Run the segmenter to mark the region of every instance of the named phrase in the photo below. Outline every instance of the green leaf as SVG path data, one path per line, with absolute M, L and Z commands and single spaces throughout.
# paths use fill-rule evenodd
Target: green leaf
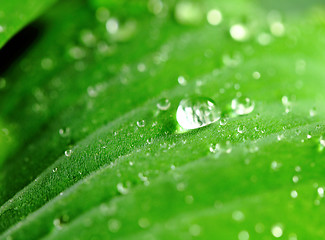
M 206 0 L 199 3 L 187 1 L 107 1 L 97 0 L 86 2 L 76 1 L 59 2 L 34 24 L 43 25 L 41 36 L 0 78 L 3 83 L 0 98 L 0 121 L 3 131 L 0 140 L 11 149 L 0 149 L 0 159 L 4 158 L 0 170 L 0 239 L 163 239 L 190 239 L 196 237 L 203 239 L 262 239 L 281 237 L 285 239 L 321 239 L 324 234 L 322 221 L 325 180 L 323 175 L 324 163 L 324 97 L 323 65 L 325 54 L 321 50 L 324 46 L 324 9 L 311 3 L 302 11 L 301 5 L 297 4 L 297 13 L 272 11 L 252 1 L 237 0 L 231 2 Z M 222 119 L 199 129 L 181 131 L 176 119 L 176 111 L 181 100 L 190 97 L 195 100 L 200 97 L 211 99 L 222 112 Z M 253 111 L 241 116 L 231 110 L 232 100 L 248 98 L 255 103 Z M 222 22 L 216 11 L 206 20 L 210 9 L 218 9 L 222 15 Z M 156 106 L 166 99 L 171 105 L 165 109 Z
M 21 29 L 41 15 L 47 8 L 53 4 L 57 0 L 46 0 L 42 1 L 32 0 L 16 0 L 10 1 L 2 0 L 0 4 L 1 4 L 0 17 L 0 48 Z

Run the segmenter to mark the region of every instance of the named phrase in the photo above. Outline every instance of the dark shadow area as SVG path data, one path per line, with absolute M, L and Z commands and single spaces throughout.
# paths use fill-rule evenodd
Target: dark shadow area
M 19 32 L 11 39 L 6 43 L 2 49 L 0 49 L 0 75 L 1 75 L 16 62 L 31 45 L 40 37 L 42 30 L 42 26 L 40 23 L 34 22 L 27 26 Z

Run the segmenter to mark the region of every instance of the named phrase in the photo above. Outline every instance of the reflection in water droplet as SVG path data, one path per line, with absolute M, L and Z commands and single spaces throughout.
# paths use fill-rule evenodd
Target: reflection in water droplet
M 166 98 L 163 98 L 159 100 L 157 104 L 157 108 L 162 111 L 165 111 L 169 109 L 170 105 L 170 101 Z
M 176 113 L 176 118 L 180 126 L 184 129 L 194 129 L 202 127 L 210 124 L 220 119 L 220 110 L 216 107 L 215 103 L 211 99 L 203 97 L 197 97 L 193 98 L 189 98 L 181 100 Z
M 298 196 L 298 194 L 296 190 L 293 190 L 293 192 L 292 190 L 290 194 L 292 198 L 297 198 Z
M 200 24 L 203 18 L 203 14 L 201 9 L 199 5 L 193 2 L 187 1 L 180 1 L 182 2 L 178 2 L 175 8 L 175 12 L 174 13 L 176 21 L 180 24 L 189 25 L 196 25 Z
M 129 189 L 125 187 L 124 187 L 123 183 L 118 183 L 116 187 L 117 187 L 117 191 L 121 194 L 124 195 L 128 193 L 129 191 Z
M 255 106 L 255 102 L 250 99 L 242 96 L 243 97 L 236 98 L 232 100 L 231 107 L 235 114 L 240 115 L 245 115 L 250 113 L 254 110 Z
M 240 24 L 236 24 L 232 26 L 231 26 L 230 30 L 230 34 L 233 39 L 237 41 L 246 41 L 248 38 L 249 37 L 248 30 L 244 25 Z
M 207 19 L 208 23 L 214 26 L 219 25 L 221 23 L 222 19 L 222 15 L 220 11 L 216 9 L 214 9 L 210 10 L 207 14 Z

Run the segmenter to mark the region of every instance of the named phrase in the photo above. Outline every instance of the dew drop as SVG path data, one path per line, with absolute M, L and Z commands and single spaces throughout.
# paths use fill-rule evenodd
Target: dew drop
M 141 121 L 137 121 L 137 126 L 140 127 L 144 127 L 145 125 L 145 120 L 139 120 Z
M 255 71 L 255 73 L 254 71 L 252 75 L 254 79 L 260 79 L 261 75 L 259 72 Z
M 249 233 L 247 231 L 243 230 L 244 231 L 239 232 L 238 237 L 239 240 L 248 240 L 249 238 Z
M 0 33 L 4 32 L 5 30 L 4 26 L 0 25 Z
M 220 125 L 223 126 L 227 124 L 228 120 L 227 118 L 221 118 L 220 121 Z
M 292 198 L 297 198 L 298 196 L 298 194 L 296 190 L 293 190 L 293 192 L 292 190 L 290 194 Z
M 199 5 L 194 3 L 195 2 L 184 1 L 180 1 L 182 2 L 178 2 L 175 8 L 175 12 L 174 13 L 176 21 L 180 24 L 187 25 L 196 25 L 200 24 L 203 18 L 203 14 L 201 9 Z
M 243 221 L 245 217 L 243 213 L 244 212 L 238 211 L 236 211 L 232 213 L 232 218 L 236 221 Z
M 279 238 L 283 235 L 283 231 L 282 226 L 278 225 L 274 225 L 271 230 L 272 235 L 277 238 Z
M 271 33 L 275 36 L 278 37 L 279 37 L 283 36 L 285 32 L 285 28 L 282 22 L 278 21 L 271 23 L 270 28 Z
M 231 107 L 235 114 L 240 115 L 246 115 L 250 113 L 254 110 L 255 106 L 255 102 L 250 99 L 246 97 L 241 96 L 241 97 L 233 99 L 231 103 Z
M 179 76 L 178 79 L 178 83 L 183 86 L 185 86 L 187 83 L 187 81 L 184 76 Z
M 248 35 L 248 30 L 244 25 L 240 24 L 236 24 L 232 26 L 231 26 L 230 30 L 230 34 L 233 39 L 240 42 L 245 41 L 248 39 L 249 33 Z
M 59 129 L 59 135 L 64 138 L 69 136 L 70 134 L 70 129 L 68 126 L 67 128 L 63 128 Z
M 129 189 L 125 187 L 124 187 L 123 183 L 118 183 L 116 187 L 118 192 L 123 195 L 127 194 L 129 191 Z
M 189 229 L 189 233 L 193 236 L 199 236 L 201 232 L 201 226 L 198 225 L 198 224 L 195 224 L 191 225 Z
M 119 220 L 115 219 L 110 219 L 108 223 L 108 227 L 110 231 L 114 233 L 118 232 L 121 226 L 121 222 Z
M 66 157 L 70 157 L 73 151 L 70 149 L 65 151 L 65 155 Z
M 138 225 L 142 228 L 148 228 L 150 225 L 150 221 L 146 218 L 140 218 L 138 221 Z
M 106 25 L 106 29 L 108 33 L 112 34 L 116 34 L 118 32 L 119 28 L 119 23 L 117 19 L 115 18 L 111 18 L 107 20 Z
M 211 99 L 204 97 L 197 97 L 193 98 L 189 98 L 181 100 L 177 109 L 176 118 L 180 126 L 184 129 L 193 129 L 200 128 L 215 122 L 220 119 L 220 114 L 221 116 L 220 110 L 216 107 L 215 103 Z
M 222 20 L 222 16 L 221 12 L 217 9 L 211 9 L 207 14 L 207 20 L 209 24 L 215 26 L 220 24 Z
M 324 188 L 323 187 L 319 187 L 317 190 L 317 192 L 319 196 L 319 197 L 323 198 L 324 196 Z
M 162 111 L 164 111 L 168 110 L 171 104 L 169 100 L 167 98 L 163 98 L 159 100 L 157 104 L 157 108 Z
M 317 112 L 315 107 L 311 108 L 313 109 L 310 109 L 309 113 L 310 117 L 313 117 L 317 115 Z

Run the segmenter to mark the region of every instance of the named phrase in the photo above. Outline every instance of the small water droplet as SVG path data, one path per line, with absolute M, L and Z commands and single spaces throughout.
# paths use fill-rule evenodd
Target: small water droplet
M 145 120 L 139 120 L 141 121 L 137 121 L 137 126 L 140 127 L 144 127 L 145 125 Z
M 189 233 L 193 236 L 199 236 L 201 232 L 201 226 L 198 225 L 198 224 L 195 224 L 191 225 L 189 229 Z
M 215 122 L 220 119 L 220 114 L 221 116 L 220 110 L 216 107 L 215 103 L 211 99 L 203 97 L 198 97 L 194 98 L 189 98 L 181 100 L 176 113 L 176 118 L 179 124 L 182 128 L 187 130 L 190 129 L 194 129 L 203 127 Z
M 257 36 L 257 41 L 260 45 L 265 46 L 270 44 L 272 40 L 272 36 L 270 34 L 263 32 L 261 33 Z
M 242 213 L 244 212 L 238 211 L 234 211 L 232 214 L 232 218 L 236 221 L 243 221 L 245 217 L 246 216 Z
M 146 65 L 143 63 L 139 63 L 137 66 L 137 70 L 140 72 L 145 72 L 146 70 Z
M 150 221 L 146 218 L 140 218 L 138 221 L 138 225 L 142 228 L 148 228 L 150 225 Z
M 283 234 L 283 230 L 281 225 L 279 224 L 275 225 L 274 225 L 271 230 L 272 235 L 277 238 L 280 238 Z
M 52 173 L 57 172 L 58 169 L 56 168 L 55 168 L 51 171 L 54 172 Z
M 227 118 L 221 118 L 220 121 L 220 125 L 223 126 L 227 124 L 228 120 Z
M 298 194 L 296 190 L 293 190 L 293 192 L 292 190 L 290 194 L 292 198 L 297 198 L 298 196 Z
M 187 1 L 181 1 L 176 4 L 174 15 L 176 20 L 179 24 L 188 25 L 197 25 L 201 23 L 203 19 L 203 13 L 198 3 Z
M 207 20 L 210 25 L 216 26 L 220 24 L 222 20 L 222 16 L 221 12 L 217 9 L 210 9 L 212 10 L 208 11 L 207 16 Z
M 295 175 L 296 176 L 293 176 L 292 180 L 295 184 L 296 183 L 299 181 L 299 177 Z
M 110 219 L 108 222 L 108 227 L 110 231 L 114 233 L 118 232 L 121 226 L 121 222 L 119 220 L 115 219 Z
M 66 157 L 70 157 L 73 151 L 71 150 L 73 149 L 70 149 L 65 151 L 65 155 Z
M 159 100 L 157 104 L 157 108 L 162 111 L 164 111 L 168 110 L 171 104 L 169 100 L 167 98 L 163 98 Z
M 255 102 L 250 99 L 246 97 L 241 96 L 241 97 L 233 99 L 231 103 L 231 107 L 235 114 L 238 115 L 246 115 L 250 113 L 254 110 L 255 106 Z
M 123 195 L 127 194 L 129 191 L 130 190 L 126 187 L 124 187 L 123 183 L 118 183 L 116 187 L 118 192 Z
M 244 231 L 239 232 L 238 237 L 239 240 L 249 240 L 249 233 L 247 231 L 243 230 Z
M 281 164 L 276 161 L 272 161 L 271 165 L 271 169 L 275 171 L 279 169 L 281 166 Z
M 254 79 L 260 79 L 261 75 L 259 72 L 255 71 L 255 73 L 254 71 L 252 75 Z
M 230 30 L 230 34 L 231 36 L 234 40 L 242 42 L 242 41 L 246 41 L 248 38 L 249 37 L 248 30 L 245 25 L 240 24 L 236 24 L 232 26 L 231 26 Z
M 311 108 L 313 109 L 310 109 L 309 113 L 310 117 L 313 117 L 317 115 L 317 112 L 315 107 Z
M 106 25 L 106 29 L 108 33 L 112 34 L 116 34 L 118 32 L 119 28 L 119 23 L 117 19 L 115 18 L 111 18 L 107 20 Z
M 70 134 L 70 129 L 68 126 L 67 128 L 63 128 L 59 129 L 59 135 L 64 138 L 69 136 Z
M 187 83 L 187 81 L 184 76 L 179 76 L 178 79 L 178 83 L 183 86 L 185 86 Z
M 276 22 L 271 23 L 270 28 L 271 33 L 275 36 L 278 37 L 280 37 L 284 35 L 285 33 L 285 28 L 282 22 L 278 21 L 274 21 Z
M 41 67 L 45 70 L 51 70 L 53 67 L 53 60 L 50 58 L 43 58 L 41 61 Z
M 241 134 L 245 131 L 245 126 L 241 125 L 243 126 L 238 126 L 237 131 L 240 135 Z

